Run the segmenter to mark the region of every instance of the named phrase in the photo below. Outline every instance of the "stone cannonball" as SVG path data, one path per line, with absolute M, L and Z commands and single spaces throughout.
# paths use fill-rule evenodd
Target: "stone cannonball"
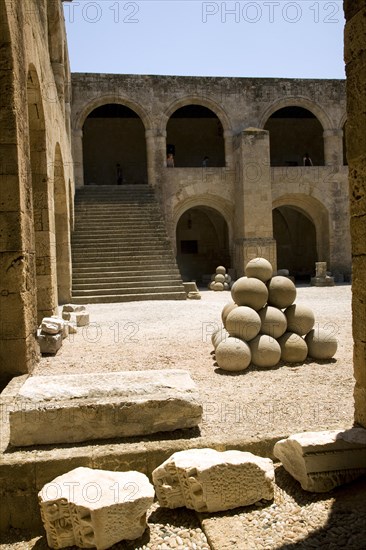
M 231 290 L 232 300 L 240 306 L 248 306 L 257 311 L 263 307 L 266 303 L 268 298 L 268 290 L 265 284 L 261 281 L 255 278 L 241 277 L 232 286 Z
M 224 282 L 224 290 L 230 290 L 230 284 L 226 282 Z
M 213 290 L 216 291 L 222 291 L 224 290 L 224 286 L 223 283 L 219 282 L 214 282 L 213 285 Z
M 257 312 L 252 308 L 245 306 L 239 306 L 231 310 L 227 316 L 226 321 L 226 330 L 229 332 L 230 336 L 234 336 L 246 341 L 252 340 L 259 332 L 261 325 L 261 321 Z
M 226 273 L 226 268 L 223 266 L 218 266 L 216 269 L 216 274 L 220 274 L 225 275 Z
M 306 343 L 302 337 L 298 334 L 293 332 L 285 332 L 278 340 L 281 350 L 281 359 L 288 362 L 293 362 L 295 363 L 302 362 L 306 359 L 308 352 L 308 348 Z
M 260 334 L 252 340 L 249 344 L 250 349 L 252 354 L 252 360 L 253 364 L 259 367 L 272 367 L 276 365 L 279 361 L 281 356 L 281 350 L 280 346 L 276 340 L 270 336 L 264 334 Z
M 236 303 L 235 305 L 235 302 L 230 302 L 226 304 L 223 309 L 221 315 L 222 322 L 225 328 L 226 328 L 226 320 L 229 313 L 234 309 L 238 307 Z
M 296 288 L 293 282 L 289 279 L 285 277 L 281 276 L 275 276 L 269 281 L 268 286 L 268 304 L 276 307 L 282 309 L 286 308 L 291 305 L 292 305 L 296 298 Z
M 229 336 L 229 334 L 224 328 L 219 330 L 213 334 L 211 339 L 214 349 L 215 347 L 215 350 L 219 343 L 226 340 Z
M 284 334 L 287 328 L 287 321 L 284 313 L 279 309 L 271 306 L 267 306 L 258 311 L 261 321 L 261 326 L 260 333 L 269 335 L 274 338 L 278 338 Z
M 211 281 L 208 285 L 208 289 L 213 290 L 214 290 L 214 287 L 215 281 Z
M 250 349 L 247 343 L 239 339 L 233 337 L 229 337 L 225 340 L 218 344 L 215 354 L 216 356 L 216 362 L 221 369 L 229 371 L 238 371 L 245 370 L 249 365 L 251 361 L 251 354 Z
M 293 304 L 287 308 L 284 313 L 287 319 L 287 325 L 288 331 L 296 333 L 302 336 L 307 334 L 313 327 L 315 323 L 315 317 L 313 311 L 309 307 L 299 304 Z
M 230 283 L 231 283 L 232 279 L 230 275 L 229 274 L 225 274 L 225 282 Z
M 216 274 L 215 277 L 215 282 L 217 282 L 224 283 L 225 281 L 225 275 L 221 274 Z
M 248 262 L 245 268 L 245 273 L 247 277 L 254 277 L 261 280 L 261 281 L 266 282 L 271 278 L 273 274 L 273 270 L 272 266 L 270 262 L 264 258 L 254 258 Z
M 308 347 L 308 355 L 315 359 L 324 360 L 331 359 L 335 354 L 337 350 L 337 340 L 334 335 L 332 335 L 330 330 L 317 328 L 312 330 L 305 336 L 305 341 Z

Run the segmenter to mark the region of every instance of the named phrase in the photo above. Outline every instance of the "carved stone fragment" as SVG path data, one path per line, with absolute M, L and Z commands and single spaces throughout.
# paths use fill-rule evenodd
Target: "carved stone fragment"
M 37 340 L 39 344 L 41 353 L 44 354 L 56 354 L 62 345 L 62 333 L 54 334 L 47 334 L 42 332 L 39 328 L 37 331 Z
M 158 500 L 161 506 L 175 508 L 183 506 L 201 512 L 216 512 L 253 504 L 262 499 L 269 500 L 273 499 L 274 473 L 273 462 L 269 459 L 256 456 L 251 453 L 232 450 L 223 452 L 219 452 L 213 449 L 206 448 L 188 450 L 175 453 L 161 465 L 153 471 L 152 476 Z
M 339 485 L 349 482 L 366 473 L 366 429 L 356 427 L 341 431 L 306 432 L 295 434 L 286 439 L 278 441 L 274 448 L 274 454 L 282 463 L 284 467 L 301 485 L 304 490 L 315 492 L 327 492 Z
M 105 550 L 121 540 L 131 540 L 139 538 L 146 529 L 146 512 L 153 502 L 154 494 L 154 489 L 145 475 L 136 471 L 122 472 L 115 472 L 79 467 L 63 475 L 57 477 L 42 488 L 38 495 L 42 520 L 45 528 L 49 547 L 57 549 L 75 545 L 82 548 L 97 548 L 97 550 Z

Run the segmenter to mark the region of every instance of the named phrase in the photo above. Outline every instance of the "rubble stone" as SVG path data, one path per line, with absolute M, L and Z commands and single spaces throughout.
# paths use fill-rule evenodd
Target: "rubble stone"
M 46 531 L 48 547 L 57 549 L 75 545 L 81 548 L 90 548 L 94 547 L 98 550 L 104 550 L 123 540 L 133 540 L 142 536 L 147 526 L 146 519 L 146 512 L 153 502 L 154 496 L 154 489 L 146 475 L 136 471 L 122 472 L 106 471 L 79 467 L 53 479 L 43 487 L 38 495 L 42 520 Z
M 201 512 L 214 512 L 232 509 L 237 507 L 250 505 L 262 499 L 272 500 L 274 492 L 274 473 L 273 462 L 269 459 L 256 456 L 251 453 L 234 450 L 219 452 L 210 448 L 185 450 L 175 453 L 161 465 L 153 471 L 152 475 L 157 497 L 161 506 L 169 508 L 185 507 Z
M 56 354 L 61 347 L 63 338 L 61 333 L 55 334 L 47 334 L 39 329 L 37 331 L 37 340 L 39 344 L 40 348 L 40 352 L 43 354 Z

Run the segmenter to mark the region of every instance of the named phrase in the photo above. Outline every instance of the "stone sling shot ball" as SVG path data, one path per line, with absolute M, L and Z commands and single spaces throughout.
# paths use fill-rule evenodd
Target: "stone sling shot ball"
M 287 362 L 291 362 L 296 363 L 302 362 L 306 359 L 308 352 L 308 348 L 306 343 L 300 335 L 293 332 L 285 332 L 278 340 L 281 350 L 281 359 Z
M 258 311 L 261 321 L 260 333 L 269 335 L 274 338 L 278 338 L 284 334 L 287 328 L 287 321 L 284 313 L 279 309 L 271 306 L 267 306 Z
M 295 301 L 297 292 L 294 283 L 289 279 L 285 277 L 281 276 L 275 276 L 268 282 L 268 305 L 270 305 L 282 309 L 289 307 Z
M 216 269 L 216 274 L 220 274 L 225 276 L 226 272 L 226 268 L 223 266 L 218 266 Z
M 219 367 L 224 370 L 231 371 L 241 371 L 246 369 L 250 365 L 251 359 L 251 352 L 248 344 L 240 339 L 232 337 L 229 337 L 218 344 L 215 351 L 216 361 Z
M 301 336 L 306 335 L 313 327 L 315 323 L 315 317 L 313 311 L 309 307 L 299 304 L 292 304 L 291 306 L 287 307 L 284 313 L 286 317 L 287 321 L 287 328 L 289 332 L 293 332 L 298 334 Z
M 233 285 L 231 291 L 233 301 L 240 306 L 247 306 L 257 311 L 263 307 L 266 303 L 268 298 L 268 290 L 265 284 L 257 278 L 240 277 Z
M 273 269 L 271 263 L 267 260 L 263 258 L 254 258 L 248 262 L 245 268 L 245 273 L 247 277 L 255 277 L 263 282 L 267 282 L 272 277 L 273 273 Z
M 324 360 L 331 359 L 335 354 L 337 350 L 337 340 L 333 334 L 326 330 L 321 328 L 312 329 L 305 337 L 305 341 L 308 347 L 308 355 L 315 359 Z
M 221 315 L 222 322 L 225 328 L 226 328 L 226 320 L 229 313 L 234 309 L 238 307 L 234 302 L 230 302 L 226 304 L 223 309 Z
M 251 351 L 253 364 L 259 367 L 272 367 L 276 365 L 279 361 L 281 357 L 281 349 L 279 344 L 276 339 L 268 335 L 260 334 L 248 343 Z
M 261 321 L 258 313 L 251 308 L 246 306 L 239 306 L 231 310 L 226 319 L 226 330 L 229 332 L 230 336 L 236 337 L 246 341 L 249 341 L 256 337 L 259 332 L 261 325 Z

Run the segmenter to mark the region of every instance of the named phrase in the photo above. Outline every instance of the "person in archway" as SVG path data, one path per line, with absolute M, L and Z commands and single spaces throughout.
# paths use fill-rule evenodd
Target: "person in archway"
M 170 168 L 174 167 L 174 157 L 173 153 L 168 153 L 167 158 L 167 167 L 171 167 Z
M 208 156 L 204 156 L 204 157 L 202 161 L 202 167 L 207 167 L 209 163 L 209 158 Z
M 122 169 L 119 163 L 116 164 L 117 180 L 117 185 L 122 185 L 123 181 L 123 176 Z
M 305 153 L 304 157 L 303 158 L 303 165 L 306 166 L 313 166 L 313 163 L 308 153 Z

